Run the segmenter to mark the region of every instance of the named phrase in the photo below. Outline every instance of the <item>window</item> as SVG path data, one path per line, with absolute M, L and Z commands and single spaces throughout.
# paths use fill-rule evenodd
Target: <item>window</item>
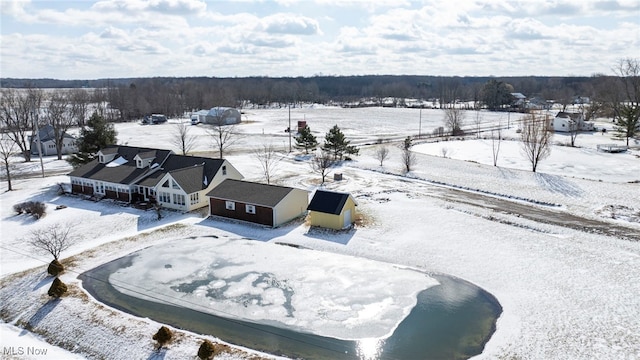
M 100 163 L 104 163 L 105 162 L 104 160 L 104 156 L 102 155 L 99 156 L 99 161 Z
M 224 166 L 222 166 L 222 173 L 223 175 L 227 175 L 227 172 L 226 165 Z
M 162 187 L 167 188 L 169 187 L 169 180 L 165 181 L 162 185 Z
M 255 207 L 254 205 L 247 205 L 245 206 L 246 210 L 246 213 L 253 214 L 257 213 L 256 212 Z
M 173 203 L 177 205 L 185 205 L 185 196 L 181 194 L 173 194 Z
M 158 200 L 161 202 L 165 203 L 169 203 L 171 202 L 170 198 L 170 194 L 165 192 L 159 192 L 159 196 Z
M 177 189 L 179 190 L 180 188 L 178 184 L 175 180 L 172 180 L 172 187 L 173 189 Z
M 226 201 L 225 204 L 225 206 L 227 210 L 231 210 L 234 211 L 235 209 L 235 202 L 230 201 Z
M 137 168 L 142 168 L 143 166 L 142 160 L 138 159 L 136 162 L 137 166 L 136 164 Z
M 138 189 L 138 193 L 140 194 L 144 194 L 144 188 L 141 186 L 139 186 Z
M 190 194 L 190 204 L 193 205 L 197 204 L 199 201 L 199 193 L 192 193 L 194 194 Z

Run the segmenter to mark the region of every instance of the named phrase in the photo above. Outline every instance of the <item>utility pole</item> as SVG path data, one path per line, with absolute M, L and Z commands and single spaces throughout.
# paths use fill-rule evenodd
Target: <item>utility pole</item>
M 421 139 L 421 117 L 422 109 L 420 109 L 419 112 L 419 131 L 418 138 Z
M 291 153 L 292 149 L 291 129 L 291 104 L 289 104 L 289 110 L 288 108 L 289 114 L 288 132 L 289 140 L 289 153 Z
M 39 110 L 38 108 L 35 112 L 35 116 L 34 117 L 34 112 L 32 112 L 32 120 L 34 120 L 35 126 L 36 137 L 37 141 L 38 151 L 41 168 L 42 177 L 44 178 L 45 176 L 42 154 L 42 148 L 39 131 L 38 122 L 39 119 L 38 114 Z

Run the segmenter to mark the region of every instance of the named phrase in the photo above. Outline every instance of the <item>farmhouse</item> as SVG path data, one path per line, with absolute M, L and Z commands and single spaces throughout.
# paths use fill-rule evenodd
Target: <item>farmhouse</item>
M 585 122 L 582 114 L 578 113 L 570 113 L 560 111 L 562 112 L 558 112 L 552 122 L 552 124 L 554 131 L 559 132 L 584 131 L 594 131 L 594 124 L 589 122 Z
M 243 177 L 227 160 L 177 155 L 169 150 L 123 146 L 114 145 L 100 150 L 97 159 L 69 173 L 71 179 L 72 193 L 89 195 L 104 198 L 109 198 L 133 203 L 138 202 L 156 202 L 164 207 L 184 211 L 191 211 L 208 205 L 206 193 L 226 179 L 239 179 Z
M 309 210 L 310 226 L 316 226 L 338 230 L 348 228 L 353 224 L 355 217 L 355 208 L 357 204 L 355 200 L 350 194 L 346 193 L 334 192 L 321 190 L 317 190 L 307 208 Z
M 34 133 L 29 139 L 31 145 L 30 148 L 31 155 L 38 155 L 41 149 L 43 156 L 57 155 L 55 134 L 53 126 L 48 124 L 38 129 L 38 134 Z M 62 154 L 69 154 L 77 152 L 76 139 L 72 136 L 66 133 L 63 135 Z M 39 134 L 40 146 L 40 150 L 38 147 L 38 136 Z
M 211 216 L 219 216 L 251 222 L 272 227 L 276 227 L 305 214 L 308 203 L 308 192 L 304 190 L 288 187 L 256 183 L 231 179 L 226 179 L 207 194 L 209 201 Z

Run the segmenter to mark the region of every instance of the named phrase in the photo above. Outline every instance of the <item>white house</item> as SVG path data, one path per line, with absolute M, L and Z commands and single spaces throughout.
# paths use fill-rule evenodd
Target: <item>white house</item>
M 40 150 L 38 147 L 38 137 L 35 133 L 29 137 L 30 145 L 30 151 L 32 155 L 38 155 L 41 149 L 43 156 L 57 155 L 56 144 L 56 140 L 53 126 L 48 124 L 39 128 L 39 132 Z M 66 133 L 63 135 L 62 154 L 71 154 L 77 152 L 76 138 Z
M 159 203 L 162 207 L 185 211 L 191 211 L 208 205 L 206 194 L 225 179 L 240 179 L 244 177 L 226 160 L 200 157 L 176 155 L 168 150 L 122 146 L 115 145 L 99 150 L 97 159 L 69 173 L 73 193 L 114 199 L 133 203 L 140 202 Z
M 594 124 L 590 122 L 585 122 L 582 113 L 570 113 L 560 111 L 554 118 L 552 122 L 553 127 L 554 131 L 559 132 L 584 131 L 594 131 Z

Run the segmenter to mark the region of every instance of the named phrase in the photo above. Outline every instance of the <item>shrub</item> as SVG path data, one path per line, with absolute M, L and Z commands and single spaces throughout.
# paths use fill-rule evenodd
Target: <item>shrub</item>
M 170 329 L 164 326 L 162 326 L 154 336 L 153 334 L 153 340 L 156 340 L 158 343 L 160 348 L 170 341 L 172 339 L 173 335 Z
M 42 202 L 33 202 L 31 208 L 31 212 L 33 216 L 37 219 L 39 219 L 45 216 L 46 214 L 46 205 Z
M 58 298 L 62 296 L 63 294 L 67 292 L 68 289 L 66 285 L 60 279 L 56 277 L 52 283 L 52 284 L 48 291 L 48 295 L 52 297 Z
M 59 274 L 63 272 L 64 268 L 62 264 L 56 259 L 54 259 L 49 265 L 47 271 L 50 275 L 54 276 L 58 276 Z
M 200 359 L 205 360 L 210 358 L 218 353 L 216 346 L 210 341 L 205 339 L 202 343 L 198 351 L 197 355 Z
M 46 214 L 46 205 L 42 202 L 26 201 L 28 202 L 18 203 L 13 206 L 14 211 L 18 214 L 26 213 L 27 214 L 31 214 L 37 219 L 44 217 Z

